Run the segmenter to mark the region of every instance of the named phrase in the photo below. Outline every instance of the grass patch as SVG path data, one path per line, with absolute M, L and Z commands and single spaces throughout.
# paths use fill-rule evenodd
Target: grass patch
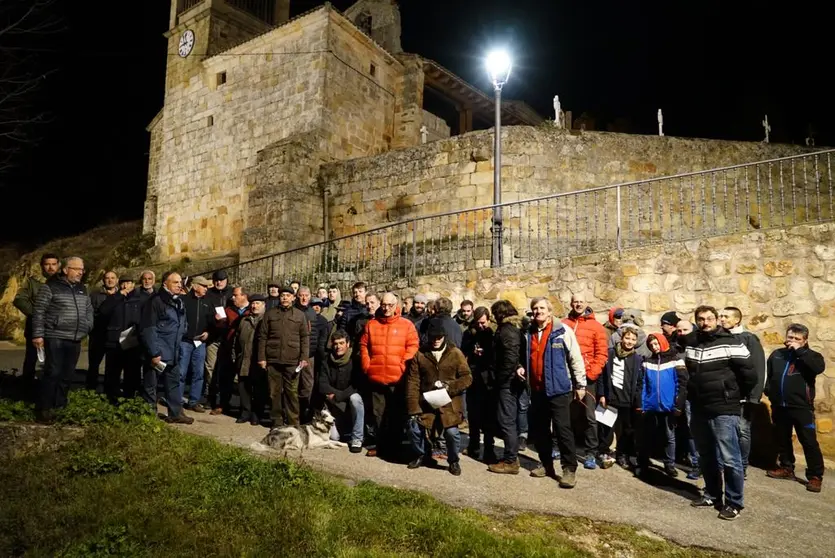
M 149 428 L 141 419 L 125 423 L 92 422 L 83 438 L 64 445 L 58 451 L 0 461 L 0 556 L 117 556 L 138 557 L 211 555 L 216 556 L 570 556 L 717 556 L 721 554 L 682 547 L 638 535 L 635 528 L 601 524 L 581 519 L 527 515 L 499 518 L 449 507 L 422 493 L 399 490 L 364 481 L 352 487 L 290 461 L 264 459 L 205 438 L 191 436 L 169 428 Z

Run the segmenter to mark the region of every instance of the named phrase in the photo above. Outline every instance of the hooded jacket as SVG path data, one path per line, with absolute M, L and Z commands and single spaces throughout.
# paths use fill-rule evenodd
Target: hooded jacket
M 539 339 L 539 343 L 546 343 L 543 355 L 544 360 L 542 369 L 546 397 L 552 397 L 565 394 L 577 389 L 586 388 L 586 370 L 579 344 L 572 330 L 568 328 L 562 323 L 553 317 L 550 331 L 547 339 Z M 525 334 L 525 344 L 526 350 L 525 367 L 526 371 L 531 371 L 532 343 L 532 337 L 541 335 L 536 324 L 532 322 L 528 327 Z
M 120 339 L 121 333 L 129 328 L 134 327 L 133 335 L 139 336 L 143 300 L 139 289 L 135 289 L 126 295 L 122 295 L 119 291 L 107 297 L 99 309 L 100 313 L 107 321 L 105 340 L 105 348 L 111 350 L 117 350 L 121 348 Z
M 438 413 L 444 429 L 458 426 L 463 420 L 463 407 L 462 392 L 471 385 L 472 377 L 464 355 L 460 350 L 446 342 L 440 360 L 436 360 L 435 353 L 431 348 L 426 347 L 419 351 L 409 365 L 406 400 L 408 413 L 412 415 L 421 415 L 421 421 L 426 429 L 431 429 Z M 435 385 L 436 380 L 446 384 L 451 402 L 436 410 L 423 399 L 422 394 L 437 389 Z
M 814 410 L 816 377 L 825 371 L 825 360 L 821 354 L 806 346 L 796 350 L 786 348 L 776 349 L 768 358 L 768 376 L 765 391 L 773 406 L 800 408 Z
M 710 417 L 721 415 L 740 415 L 741 411 L 740 401 L 743 394 L 751 392 L 757 381 L 757 375 L 751 362 L 750 353 L 743 343 L 721 326 L 710 332 L 694 331 L 678 342 L 685 346 L 685 363 L 688 374 L 687 396 L 694 408 Z
M 639 385 L 642 373 L 643 357 L 634 349 L 627 355 L 619 356 L 618 346 L 610 348 L 608 359 L 598 383 L 598 395 L 606 398 L 607 406 L 626 409 L 635 409 L 641 407 L 641 403 Z
M 400 308 L 396 307 L 394 315 L 390 317 L 378 316 L 368 322 L 360 338 L 360 356 L 362 369 L 369 380 L 375 383 L 385 385 L 393 385 L 399 382 L 406 370 L 407 362 L 413 358 L 419 349 L 419 338 L 414 326 L 409 320 L 400 316 Z
M 640 407 L 644 412 L 669 413 L 684 410 L 684 403 L 686 399 L 687 371 L 684 362 L 678 359 L 676 350 L 672 348 L 664 335 L 659 333 L 653 333 L 648 336 L 647 345 L 653 339 L 658 340 L 661 351 L 643 360 L 639 385 L 641 386 Z
M 744 330 L 741 325 L 728 331 L 733 334 L 746 346 L 751 355 L 751 361 L 757 375 L 757 383 L 748 394 L 743 393 L 743 401 L 753 403 L 759 403 L 763 393 L 766 379 L 766 359 L 762 345 L 758 337 L 751 332 Z
M 578 341 L 585 365 L 585 373 L 589 382 L 596 381 L 600 375 L 608 357 L 608 344 L 604 328 L 596 319 L 591 307 L 587 307 L 581 316 L 572 311 L 562 322 L 569 328 L 572 329 Z

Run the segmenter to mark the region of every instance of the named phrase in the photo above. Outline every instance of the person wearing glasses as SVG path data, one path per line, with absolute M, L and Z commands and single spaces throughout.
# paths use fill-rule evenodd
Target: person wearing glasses
M 43 358 L 44 368 L 36 404 L 38 422 L 51 423 L 54 419 L 54 410 L 67 406 L 67 396 L 81 351 L 81 341 L 93 330 L 94 310 L 86 289 L 82 282 L 84 271 L 84 261 L 78 257 L 68 257 L 65 262 L 60 273 L 53 275 L 37 292 L 32 319 L 32 344 Z

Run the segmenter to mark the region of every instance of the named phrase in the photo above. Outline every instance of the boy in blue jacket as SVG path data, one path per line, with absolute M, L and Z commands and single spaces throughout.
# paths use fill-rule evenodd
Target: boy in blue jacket
M 647 346 L 653 355 L 643 361 L 640 383 L 640 411 L 642 415 L 638 466 L 635 470 L 635 476 L 642 476 L 648 469 L 654 441 L 658 436 L 666 441 L 665 447 L 664 470 L 671 477 L 678 477 L 678 472 L 675 466 L 675 421 L 682 413 L 686 399 L 687 373 L 684 361 L 680 359 L 663 334 L 652 333 L 647 337 Z

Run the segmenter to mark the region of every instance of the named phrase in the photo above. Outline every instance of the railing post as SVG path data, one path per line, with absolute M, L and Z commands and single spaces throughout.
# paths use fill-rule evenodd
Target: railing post
M 270 280 L 274 282 L 275 276 L 275 256 L 271 256 L 270 267 Z
M 416 231 L 417 221 L 413 219 L 412 224 L 412 260 L 411 273 L 410 277 L 413 278 L 415 277 L 416 269 L 416 248 L 417 240 Z
M 619 184 L 616 189 L 617 199 L 617 225 L 616 229 L 617 231 L 617 235 L 616 239 L 618 252 L 620 253 L 622 249 L 621 236 L 622 221 L 621 210 L 622 207 L 621 202 L 621 188 Z

